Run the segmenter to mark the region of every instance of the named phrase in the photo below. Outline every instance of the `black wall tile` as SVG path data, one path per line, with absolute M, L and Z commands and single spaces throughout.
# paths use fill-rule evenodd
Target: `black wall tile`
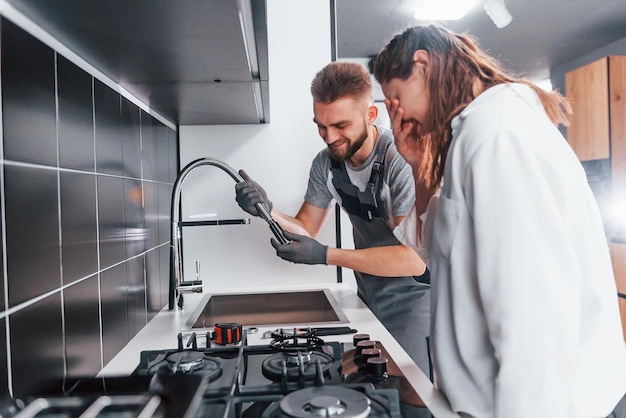
M 67 373 L 68 376 L 94 376 L 101 370 L 101 358 L 100 321 L 98 291 L 98 276 L 94 275 L 63 290 Z
M 7 348 L 6 333 L 6 319 L 2 318 L 0 321 L 0 403 L 3 399 L 7 399 L 9 395 L 8 386 Z M 5 296 L 4 281 L 4 269 L 0 267 L 0 312 L 5 310 L 5 302 L 4 294 Z M 2 266 L 4 257 L 2 250 L 0 250 L 0 266 Z M 2 231 L 3 227 L 1 217 L 0 219 L 0 236 L 2 236 Z M 4 197 L 0 192 L 0 198 Z
M 124 170 L 125 176 L 134 177 L 132 178 L 141 179 L 141 162 L 140 109 L 126 98 L 121 98 L 121 128 L 122 146 Z
M 170 135 L 170 129 L 160 122 L 156 122 L 157 159 L 157 181 L 167 183 L 170 179 L 170 149 L 169 142 L 171 138 Z
M 5 306 L 5 283 L 4 268 L 0 268 L 0 312 L 4 311 L 6 307 Z M 0 245 L 0 266 L 4 266 L 4 253 Z M 2 217 L 0 217 L 0 238 L 3 234 L 4 227 L 3 222 L 4 221 Z M 0 186 L 0 200 L 4 200 L 4 196 L 2 192 L 2 188 Z
M 58 104 L 59 167 L 92 172 L 95 170 L 94 142 L 94 125 L 93 106 L 92 77 L 81 69 L 61 56 L 57 56 Z
M 161 306 L 167 305 L 169 301 L 170 275 L 170 248 L 167 244 L 159 247 L 159 256 L 161 287 L 160 285 L 161 302 Z
M 159 242 L 158 232 L 158 224 L 159 226 L 158 218 L 159 214 L 158 209 L 158 184 L 153 182 L 143 181 L 143 188 L 144 193 L 145 225 L 147 237 L 146 240 L 147 249 L 151 249 L 157 246 Z
M 95 126 L 96 156 L 96 169 L 98 173 L 102 173 L 118 175 L 124 175 L 124 171 L 122 155 L 121 116 L 121 99 L 118 93 L 97 79 L 94 83 L 94 104 Z
M 141 114 L 141 126 L 143 175 L 143 179 L 153 180 L 157 180 L 157 135 L 156 126 L 157 122 L 145 112 L 142 109 Z
M 47 297 L 0 319 L 0 401 L 7 397 L 11 388 L 16 396 L 23 397 L 46 385 L 46 379 L 57 379 L 64 375 L 94 375 L 168 302 L 169 270 L 170 198 L 178 167 L 177 133 L 116 92 L 2 17 L 0 37 L 3 149 L 1 165 L 4 175 L 4 189 L 0 199 L 6 207 L 4 223 L 7 253 L 0 253 L 0 263 L 7 262 L 7 288 L 0 273 L 0 312 L 49 292 Z
M 32 36 L 23 31 L 6 19 L 2 19 L 1 32 L 2 69 L 2 112 L 5 159 L 11 160 L 56 166 L 57 158 L 54 51 Z
M 0 321 L 0 385 L 0 404 L 3 403 L 3 400 L 7 400 L 10 395 L 8 387 L 8 378 L 7 355 L 6 327 L 6 319 L 2 318 Z
M 13 306 L 54 289 L 60 287 L 60 257 L 57 172 L 53 170 L 4 165 L 5 183 L 6 235 L 6 253 L 8 276 L 8 295 L 9 305 Z
M 54 380 L 64 376 L 64 356 L 61 302 L 61 293 L 57 292 L 11 315 L 9 321 L 11 352 L 11 364 L 13 388 L 13 393 L 15 397 L 23 399 L 25 395 L 39 390 L 47 384 L 47 379 Z
M 143 192 L 141 180 L 127 179 L 123 179 L 124 195 L 124 225 L 126 248 L 126 258 L 131 257 L 146 251 L 147 236 L 147 232 L 145 228 L 143 200 Z
M 145 265 L 144 256 L 140 256 L 127 261 L 126 266 L 128 319 L 129 337 L 131 338 L 139 332 L 147 323 L 146 296 Z
M 88 276 L 97 272 L 98 263 L 97 254 L 96 190 L 96 177 L 92 174 L 69 172 L 60 172 L 61 203 L 62 247 L 63 281 L 64 285 Z
M 101 176 L 97 176 L 97 183 L 98 205 L 98 219 L 100 250 L 100 264 L 101 268 L 106 268 L 124 260 L 125 254 L 124 205 L 124 192 L 123 179 L 115 177 Z
M 128 321 L 127 313 L 126 268 L 125 264 L 121 264 L 102 272 L 100 276 L 100 288 L 102 312 L 103 363 L 105 365 L 126 345 L 129 340 Z
M 160 183 L 158 185 L 158 214 L 159 244 L 170 242 L 171 232 L 171 201 L 173 189 L 172 185 L 168 184 Z
M 178 146 L 177 148 L 178 141 L 177 132 L 173 130 L 168 130 L 169 138 L 168 142 L 169 146 L 169 182 L 173 184 L 176 181 L 179 169 L 179 165 L 178 163 L 179 159 L 178 154 Z
M 164 306 L 161 295 L 161 277 L 167 274 L 167 272 L 161 272 L 160 268 L 159 249 L 154 249 L 146 253 L 145 258 L 145 268 L 147 291 L 146 295 L 147 301 L 147 310 L 148 320 L 152 319 Z

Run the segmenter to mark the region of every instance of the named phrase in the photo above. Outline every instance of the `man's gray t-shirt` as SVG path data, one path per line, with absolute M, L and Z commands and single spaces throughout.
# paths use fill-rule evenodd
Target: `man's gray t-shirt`
M 387 149 L 384 162 L 385 166 L 381 195 L 387 203 L 388 213 L 388 223 L 392 231 L 394 227 L 393 216 L 406 216 L 415 200 L 414 181 L 411 168 L 404 160 L 397 150 L 393 141 Z M 333 186 L 332 182 L 331 163 L 328 149 L 326 148 L 319 152 L 313 161 L 310 171 L 308 186 L 305 196 L 305 201 L 317 207 L 324 208 L 329 208 L 334 200 L 341 205 L 341 198 Z M 351 182 L 364 192 L 377 154 L 373 151 L 364 164 L 357 168 L 353 168 L 346 164 L 346 169 Z M 386 129 L 377 126 L 378 132 L 378 142 Z M 373 243 L 368 246 L 377 246 Z

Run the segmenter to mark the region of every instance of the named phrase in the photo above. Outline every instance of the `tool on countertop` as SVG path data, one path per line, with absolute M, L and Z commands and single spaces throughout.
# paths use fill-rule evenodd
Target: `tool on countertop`
M 309 333 L 313 333 L 317 336 L 342 335 L 345 334 L 353 334 L 358 332 L 358 330 L 345 326 L 341 327 L 303 328 L 280 328 L 263 332 L 263 339 L 271 338 L 275 335 L 289 336 L 289 335 L 302 337 Z
M 213 331 L 206 331 L 205 338 L 206 340 L 205 347 L 208 348 L 212 346 L 212 342 L 219 345 L 239 344 L 242 340 L 242 334 L 254 334 L 258 332 L 258 327 L 242 327 L 242 325 L 235 323 L 216 323 Z M 188 337 L 186 347 L 196 350 L 198 347 L 196 332 L 191 332 L 191 334 L 185 334 L 181 331 L 178 335 L 178 344 L 179 350 L 183 350 L 184 343 L 183 341 L 185 337 Z

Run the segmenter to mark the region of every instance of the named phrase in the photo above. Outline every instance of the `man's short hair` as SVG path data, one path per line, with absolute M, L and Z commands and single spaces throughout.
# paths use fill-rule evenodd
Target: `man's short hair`
M 372 85 L 371 77 L 365 66 L 357 63 L 340 61 L 330 63 L 317 73 L 311 84 L 311 91 L 314 101 L 327 104 L 331 103 L 341 98 L 349 96 L 355 99 L 362 99 L 373 100 Z

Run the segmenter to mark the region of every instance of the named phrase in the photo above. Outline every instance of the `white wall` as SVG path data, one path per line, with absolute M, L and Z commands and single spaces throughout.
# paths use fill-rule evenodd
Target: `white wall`
M 244 168 L 251 177 L 263 186 L 276 207 L 285 213 L 295 214 L 302 203 L 312 159 L 324 145 L 313 122 L 313 107 L 309 87 L 315 73 L 331 60 L 330 6 L 328 1 L 312 0 L 267 0 L 269 67 L 270 123 L 260 125 L 180 126 L 181 167 L 200 157 L 211 157 L 219 159 L 236 169 Z M 268 285 L 324 283 L 336 282 L 336 267 L 296 265 L 279 259 L 269 242 L 271 234 L 266 223 L 258 218 L 251 218 L 251 225 L 191 227 L 184 230 L 184 260 L 185 276 L 188 281 L 195 275 L 195 260 L 200 261 L 205 293 L 226 288 L 237 288 L 264 283 Z M 235 201 L 234 182 L 222 171 L 213 167 L 201 167 L 192 172 L 185 181 L 183 192 L 183 218 L 187 219 L 196 214 L 216 213 L 219 219 L 250 217 L 238 207 Z M 333 245 L 335 224 L 332 216 L 319 237 L 321 242 Z M 352 277 L 352 273 L 344 271 L 344 276 Z

